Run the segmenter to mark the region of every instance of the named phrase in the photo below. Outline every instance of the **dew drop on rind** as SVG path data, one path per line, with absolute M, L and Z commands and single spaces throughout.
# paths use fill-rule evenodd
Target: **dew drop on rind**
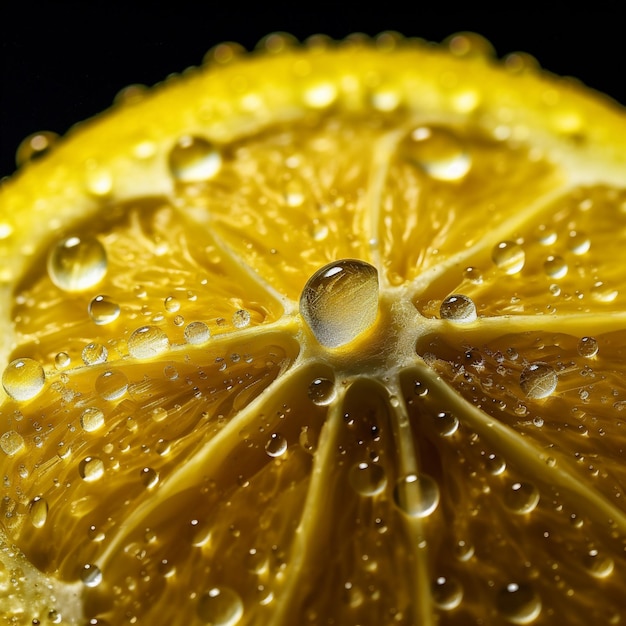
M 93 432 L 104 426 L 104 414 L 100 409 L 93 407 L 88 407 L 82 413 L 80 419 L 81 428 L 86 432 Z
M 49 507 L 46 499 L 40 496 L 36 496 L 31 502 L 29 506 L 29 517 L 32 525 L 36 528 L 42 528 L 45 524 L 47 520 Z
M 349 481 L 352 488 L 361 495 L 366 496 L 373 496 L 379 494 L 384 490 L 387 483 L 386 475 L 384 469 L 379 465 L 362 462 L 355 465 L 350 469 L 349 476 Z
M 592 358 L 596 356 L 599 350 L 599 346 L 597 340 L 592 337 L 582 337 L 577 346 L 577 351 L 580 356 L 587 358 Z
M 244 612 L 244 606 L 241 597 L 232 589 L 225 587 L 216 587 L 202 594 L 199 598 L 196 611 L 199 618 L 206 624 L 213 626 L 234 626 L 242 619 Z
M 108 401 L 113 401 L 119 399 L 126 393 L 128 386 L 128 380 L 125 374 L 119 370 L 109 370 L 99 375 L 95 382 L 95 390 L 102 398 Z
M 556 256 L 550 255 L 544 263 L 544 270 L 547 276 L 551 278 L 557 279 L 562 278 L 567 274 L 568 270 L 568 266 L 564 259 L 560 256 Z
M 210 180 L 219 172 L 222 166 L 222 157 L 220 151 L 211 143 L 203 138 L 191 136 L 182 136 L 170 151 L 168 159 L 169 170 L 173 178 L 180 183 L 195 183 Z
M 250 324 L 251 318 L 250 313 L 246 310 L 241 309 L 237 311 L 233 314 L 232 321 L 233 326 L 240 329 L 246 327 Z
M 334 382 L 325 378 L 315 378 L 308 387 L 308 397 L 313 403 L 319 406 L 325 406 L 331 403 L 336 396 Z
M 464 179 L 471 167 L 471 158 L 463 143 L 458 137 L 448 130 L 443 128 L 426 126 L 420 126 L 412 131 L 403 141 L 400 150 L 405 159 L 419 167 L 431 178 L 440 181 L 458 181 Z
M 477 313 L 475 304 L 469 297 L 459 294 L 453 294 L 444 299 L 440 307 L 440 318 L 460 323 L 469 323 L 477 320 Z
M 555 391 L 558 381 L 558 376 L 553 367 L 544 362 L 534 362 L 526 366 L 522 371 L 520 377 L 520 386 L 525 395 L 529 398 L 534 399 L 542 399 L 548 397 Z
M 208 326 L 204 322 L 196 321 L 187 325 L 184 331 L 184 336 L 187 343 L 194 345 L 200 345 L 206 343 L 210 337 L 210 331 Z
M 106 362 L 108 355 L 107 348 L 97 343 L 90 343 L 82 350 L 81 357 L 85 365 L 94 365 Z
M 101 478 L 104 473 L 104 464 L 102 460 L 96 457 L 92 457 L 88 456 L 81 460 L 78 469 L 80 477 L 87 482 L 92 482 Z
M 461 585 L 456 579 L 440 576 L 433 583 L 431 587 L 431 591 L 434 604 L 439 608 L 443 610 L 452 610 L 458 607 L 461 603 L 463 596 L 463 589 Z
M 170 346 L 168 338 L 164 331 L 155 326 L 144 326 L 137 329 L 132 333 L 127 342 L 129 355 L 134 358 L 143 359 L 148 359 L 159 355 L 168 350 Z
M 540 493 L 532 483 L 516 482 L 509 486 L 504 496 L 504 504 L 510 511 L 516 514 L 522 515 L 530 513 L 537 507 L 540 499 Z
M 25 448 L 25 442 L 22 436 L 15 431 L 11 430 L 4 433 L 0 436 L 0 449 L 8 456 L 14 456 Z
M 286 452 L 288 445 L 287 441 L 284 436 L 279 433 L 272 433 L 269 438 L 265 445 L 265 450 L 268 456 L 274 458 L 282 456 Z
M 510 583 L 500 590 L 496 598 L 496 606 L 499 613 L 508 621 L 513 624 L 530 624 L 540 615 L 542 607 L 541 599 L 532 587 L 524 584 Z
M 107 256 L 104 247 L 97 239 L 89 237 L 82 238 L 77 236 L 71 236 L 60 241 L 53 247 L 48 256 L 47 265 L 48 274 L 52 282 L 59 288 L 65 291 L 72 292 L 82 291 L 95 286 L 103 279 L 107 271 Z
M 98 586 L 102 581 L 103 576 L 101 570 L 95 565 L 89 564 L 84 565 L 80 576 L 82 581 L 85 586 L 92 588 Z
M 378 315 L 378 272 L 372 265 L 359 260 L 342 260 L 327 265 L 319 270 L 307 281 L 300 298 L 300 313 L 319 343 L 330 348 L 336 348 L 351 342 L 373 325 Z
M 88 314 L 96 325 L 105 325 L 113 322 L 120 316 L 120 308 L 119 304 L 106 295 L 98 295 L 89 302 L 88 309 Z
M 28 358 L 22 358 L 11 361 L 2 374 L 2 385 L 7 394 L 13 399 L 17 401 L 26 401 L 35 397 L 43 390 L 45 382 L 45 375 L 42 366 L 35 360 Z
M 432 514 L 438 506 L 440 498 L 439 488 L 434 479 L 425 474 L 416 475 L 410 474 L 398 480 L 394 490 L 394 501 L 396 505 L 405 515 L 415 518 L 423 518 Z
M 525 263 L 525 253 L 522 247 L 518 244 L 512 241 L 502 241 L 495 246 L 492 251 L 492 259 L 497 268 L 509 275 L 515 274 L 521 271 Z

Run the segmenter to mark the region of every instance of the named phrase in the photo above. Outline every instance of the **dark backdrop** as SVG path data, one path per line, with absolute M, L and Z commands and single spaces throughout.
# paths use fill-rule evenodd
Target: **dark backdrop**
M 0 178 L 13 172 L 15 148 L 23 137 L 38 130 L 66 131 L 71 124 L 107 108 L 118 90 L 131 83 L 151 84 L 190 65 L 199 64 L 206 50 L 221 41 L 234 40 L 251 49 L 263 35 L 276 30 L 288 31 L 300 39 L 321 31 L 337 39 L 357 30 L 372 35 L 387 29 L 436 41 L 462 29 L 481 33 L 493 43 L 499 56 L 522 49 L 534 55 L 544 67 L 555 73 L 572 76 L 626 104 L 626 1 L 586 3 L 586 10 L 572 8 L 573 3 L 544 1 L 544 9 L 524 7 L 524 3 L 502 3 L 502 10 L 478 9 L 475 2 L 468 2 L 472 9 L 456 9 L 444 0 L 433 9 L 420 0 L 409 0 L 412 9 L 395 9 L 387 5 L 374 13 L 362 3 L 347 5 L 337 2 L 335 9 L 313 8 L 313 3 L 292 2 L 280 5 L 259 1 L 253 13 L 235 0 L 211 0 L 206 2 L 124 3 L 89 1 L 79 2 L 22 2 L 21 8 L 0 8 Z

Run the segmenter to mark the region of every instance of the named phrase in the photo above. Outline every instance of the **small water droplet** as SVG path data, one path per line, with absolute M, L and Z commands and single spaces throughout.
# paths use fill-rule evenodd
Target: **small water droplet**
M 584 233 L 579 231 L 570 231 L 569 234 L 567 244 L 568 249 L 573 253 L 577 255 L 582 255 L 586 253 L 590 248 L 590 240 L 588 236 Z
M 274 458 L 282 456 L 286 451 L 288 446 L 287 441 L 285 437 L 278 433 L 272 433 L 269 438 L 265 445 L 265 450 L 268 455 L 269 456 Z
M 459 422 L 456 416 L 449 412 L 445 411 L 442 411 L 437 413 L 433 416 L 432 421 L 436 431 L 440 436 L 445 437 L 451 436 L 458 430 Z
M 140 475 L 142 484 L 148 489 L 154 488 L 158 484 L 159 480 L 159 473 L 152 468 L 148 467 L 141 468 Z
M 301 206 L 304 202 L 305 198 L 303 184 L 296 180 L 287 181 L 285 188 L 285 201 L 288 206 L 293 208 Z
M 470 266 L 464 269 L 463 274 L 464 278 L 468 280 L 474 284 L 483 284 L 483 274 L 479 269 L 475 267 Z
M 153 326 L 145 326 L 137 329 L 132 333 L 128 340 L 128 352 L 131 357 L 139 359 L 148 359 L 159 355 L 168 350 L 170 346 L 168 338 L 164 331 L 157 327 Z
M 128 386 L 128 380 L 125 374 L 119 370 L 110 370 L 99 375 L 95 382 L 95 390 L 102 398 L 108 401 L 113 401 L 118 399 L 126 393 Z
M 418 380 L 414 380 L 414 394 L 419 397 L 426 397 L 430 391 L 424 382 Z
M 361 495 L 366 496 L 373 496 L 379 494 L 384 490 L 387 483 L 386 475 L 384 469 L 379 465 L 362 462 L 355 465 L 350 469 L 349 476 L 349 480 L 350 484 L 355 491 Z
M 85 174 L 85 186 L 87 191 L 91 194 L 97 197 L 103 197 L 109 195 L 113 188 L 113 178 L 111 172 L 105 168 L 92 161 L 88 161 Z
M 496 603 L 497 609 L 502 616 L 511 623 L 516 624 L 530 624 L 540 615 L 542 607 L 540 598 L 533 588 L 529 585 L 510 583 L 500 590 L 496 598 Z
M 325 406 L 331 403 L 336 396 L 334 382 L 325 378 L 315 378 L 308 387 L 308 396 L 314 404 L 321 406 Z
M 425 474 L 416 475 L 414 474 L 409 474 L 398 481 L 394 490 L 394 501 L 397 507 L 404 513 L 410 517 L 423 518 L 432 514 L 438 506 L 440 497 L 439 487 L 433 478 Z
M 489 453 L 485 461 L 486 468 L 489 473 L 493 475 L 499 475 L 503 473 L 506 469 L 506 461 L 494 453 Z
M 525 253 L 522 247 L 518 244 L 512 241 L 502 241 L 495 246 L 492 251 L 492 260 L 496 266 L 507 274 L 512 275 L 521 271 L 525 263 Z
M 536 487 L 530 483 L 515 482 L 509 486 L 504 496 L 504 504 L 511 512 L 522 515 L 532 512 L 538 504 L 540 499 L 540 495 Z
M 237 328 L 243 328 L 247 327 L 250 323 L 251 319 L 250 313 L 246 310 L 237 310 L 233 315 L 232 320 L 233 327 L 234 326 Z
M 35 397 L 43 390 L 45 382 L 45 375 L 42 366 L 35 360 L 28 358 L 14 359 L 5 369 L 2 375 L 2 385 L 7 394 L 13 399 L 17 401 L 26 401 Z
M 164 306 L 165 310 L 169 313 L 174 313 L 179 311 L 180 307 L 180 302 L 176 297 L 172 296 L 167 296 L 164 301 Z
M 463 596 L 463 589 L 461 585 L 456 579 L 442 576 L 439 576 L 433 583 L 431 587 L 433 601 L 438 608 L 445 610 L 452 610 L 458 607 L 461 603 Z
M 544 270 L 547 276 L 551 278 L 556 279 L 563 278 L 567 274 L 568 270 L 568 266 L 564 259 L 559 256 L 554 256 L 552 255 L 547 257 L 546 261 L 544 263 Z
M 552 245 L 557 241 L 557 232 L 552 228 L 542 224 L 537 229 L 535 234 L 537 241 L 541 244 L 545 246 Z
M 312 227 L 312 236 L 314 240 L 318 242 L 322 241 L 326 239 L 329 233 L 329 229 L 327 225 L 318 223 L 314 223 Z
M 206 343 L 210 337 L 210 331 L 208 326 L 204 322 L 196 321 L 187 325 L 184 331 L 184 337 L 188 344 L 198 345 Z
M 101 478 L 104 473 L 104 464 L 102 460 L 96 457 L 87 456 L 80 461 L 78 469 L 80 477 L 87 482 L 92 482 Z
M 534 399 L 540 399 L 548 397 L 555 391 L 558 381 L 558 376 L 553 367 L 544 362 L 533 362 L 526 366 L 522 371 L 520 377 L 520 387 L 527 397 Z
M 420 126 L 412 131 L 404 140 L 401 147 L 402 154 L 405 158 L 419 167 L 435 180 L 444 181 L 458 181 L 464 178 L 471 168 L 471 158 L 462 141 L 449 130 L 438 127 Z
M 453 294 L 444 299 L 440 307 L 440 318 L 461 323 L 469 323 L 477 320 L 477 313 L 475 304 L 469 297 L 459 294 Z
M 197 615 L 203 622 L 212 626 L 234 626 L 242 619 L 244 612 L 244 607 L 242 599 L 236 592 L 229 588 L 225 587 L 216 587 L 202 594 L 198 600 L 197 611 Z
M 59 135 L 50 131 L 40 131 L 29 136 L 22 140 L 17 149 L 15 158 L 17 167 L 21 167 L 26 162 L 35 160 L 49 152 L 50 150 L 59 139 Z
M 52 282 L 59 288 L 65 291 L 74 292 L 85 290 L 95 286 L 103 279 L 107 271 L 107 255 L 103 246 L 96 238 L 72 236 L 59 241 L 51 250 L 47 260 L 47 271 Z
M 120 308 L 119 304 L 106 295 L 99 295 L 92 299 L 88 306 L 88 314 L 96 325 L 106 325 L 116 320 L 120 314 Z
M 599 350 L 599 345 L 596 339 L 592 337 L 582 337 L 578 343 L 577 347 L 577 351 L 580 356 L 587 358 L 591 358 L 596 356 Z
M 378 313 L 378 273 L 374 267 L 362 261 L 354 260 L 342 260 L 325 266 L 313 274 L 304 287 L 300 300 L 300 313 L 320 344 L 332 348 L 341 346 L 355 339 L 373 325 Z
M 90 564 L 85 564 L 82 569 L 80 577 L 84 585 L 91 588 L 98 586 L 102 581 L 103 576 L 101 571 L 96 565 Z
M 46 499 L 40 496 L 36 496 L 30 503 L 29 508 L 29 515 L 32 525 L 36 528 L 42 528 L 45 524 L 47 520 L 49 507 Z
M 591 549 L 585 556 L 583 562 L 585 567 L 593 577 L 598 578 L 606 578 L 612 574 L 614 570 L 614 560 L 609 556 L 601 553 L 595 549 Z
M 94 432 L 103 426 L 105 421 L 104 414 L 100 409 L 93 407 L 89 407 L 82 412 L 80 419 L 82 429 L 87 432 Z
M 172 148 L 169 154 L 168 162 L 170 173 L 175 180 L 182 183 L 191 183 L 207 181 L 215 177 L 222 167 L 222 157 L 220 151 L 211 143 L 203 138 L 191 136 L 182 136 Z
M 606 285 L 606 284 L 601 281 L 596 281 L 591 289 L 591 296 L 594 301 L 604 303 L 608 303 L 613 302 L 616 298 L 618 294 L 618 290 Z
M 15 431 L 11 430 L 4 433 L 0 438 L 0 448 L 7 456 L 14 456 L 25 447 L 25 443 L 23 437 Z
M 54 362 L 55 360 L 55 366 L 57 370 L 64 369 L 70 365 L 71 360 L 68 354 L 64 352 L 60 352 L 55 355 Z
M 105 346 L 97 343 L 90 343 L 82 350 L 81 357 L 85 365 L 94 365 L 106 362 L 108 356 L 108 352 Z
M 317 445 L 317 434 L 311 428 L 307 426 L 303 426 L 300 432 L 299 439 L 299 443 L 302 448 L 309 453 L 314 453 Z

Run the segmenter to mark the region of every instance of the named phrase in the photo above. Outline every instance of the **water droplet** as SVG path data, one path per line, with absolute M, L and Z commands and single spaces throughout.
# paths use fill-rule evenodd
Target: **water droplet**
M 232 321 L 233 326 L 237 328 L 243 328 L 247 327 L 250 323 L 251 318 L 250 313 L 246 310 L 238 310 L 233 314 Z
M 419 397 L 426 397 L 430 391 L 424 382 L 418 380 L 414 380 L 414 394 Z
M 91 407 L 84 410 L 80 417 L 80 421 L 82 429 L 87 432 L 92 432 L 97 430 L 103 426 L 105 421 L 104 414 L 99 408 Z
M 464 270 L 463 274 L 464 278 L 468 280 L 474 284 L 482 284 L 483 280 L 483 275 L 481 271 L 475 267 L 469 266 Z
M 456 579 L 440 576 L 434 582 L 431 587 L 433 601 L 438 608 L 445 610 L 453 610 L 459 606 L 463 597 L 463 589 L 461 585 Z
M 439 488 L 434 479 L 425 474 L 416 475 L 410 474 L 398 481 L 394 490 L 394 501 L 396 505 L 402 512 L 411 517 L 420 518 L 427 517 L 435 511 L 439 503 L 440 495 Z
M 384 469 L 379 465 L 362 462 L 355 465 L 350 469 L 349 476 L 349 480 L 350 484 L 355 491 L 361 495 L 366 496 L 373 496 L 379 494 L 384 490 L 387 483 L 386 475 Z
M 106 362 L 108 356 L 108 352 L 105 346 L 97 343 L 89 343 L 82 351 L 81 356 L 85 365 L 94 365 Z
M 113 186 L 113 179 L 110 171 L 93 161 L 88 161 L 86 165 L 85 180 L 85 187 L 89 193 L 97 197 L 104 197 L 111 193 Z
M 171 174 L 176 181 L 183 183 L 203 182 L 215 177 L 222 167 L 222 158 L 219 150 L 211 143 L 204 138 L 189 136 L 183 136 L 172 148 L 169 155 L 168 163 Z
M 319 342 L 326 347 L 336 348 L 352 341 L 374 324 L 378 313 L 378 273 L 374 267 L 362 261 L 356 260 L 342 260 L 325 266 L 313 274 L 304 287 L 300 300 L 300 313 Z
M 197 614 L 200 619 L 211 626 L 234 626 L 242 619 L 244 612 L 244 606 L 241 598 L 236 592 L 229 588 L 223 587 L 218 588 L 214 588 L 200 596 L 197 607 Z
M 325 378 L 315 378 L 308 387 L 308 396 L 314 404 L 321 406 L 325 406 L 331 403 L 336 396 L 334 382 Z
M 608 303 L 613 302 L 616 298 L 618 294 L 618 290 L 606 285 L 606 284 L 601 281 L 597 281 L 591 288 L 591 296 L 594 301 L 604 303 Z
M 525 263 L 525 253 L 522 247 L 518 244 L 512 241 L 502 241 L 495 246 L 492 251 L 492 260 L 496 266 L 507 274 L 512 275 L 521 271 Z
M 188 344 L 198 345 L 206 343 L 210 337 L 210 331 L 208 326 L 204 322 L 196 321 L 187 325 L 184 331 L 184 337 Z
M 530 483 L 514 482 L 506 491 L 504 497 L 504 505 L 512 512 L 518 514 L 527 514 L 533 511 L 539 503 L 540 495 L 536 487 Z
M 499 475 L 503 473 L 506 469 L 506 461 L 494 453 L 489 453 L 485 461 L 486 468 L 489 473 L 493 475 Z
M 456 416 L 449 412 L 445 411 L 441 411 L 433 416 L 433 422 L 435 429 L 439 435 L 445 437 L 453 435 L 458 430 L 459 422 Z
M 303 185 L 298 181 L 292 180 L 287 182 L 285 188 L 285 199 L 287 206 L 294 208 L 302 205 L 305 199 Z
M 299 439 L 299 443 L 302 448 L 309 453 L 314 453 L 317 445 L 317 434 L 311 428 L 307 426 L 303 426 L 300 432 Z
M 98 325 L 106 325 L 116 320 L 119 316 L 120 312 L 120 308 L 119 304 L 106 295 L 99 295 L 92 299 L 88 306 L 88 313 L 92 320 Z
M 568 249 L 573 253 L 577 255 L 582 255 L 586 253 L 590 248 L 590 239 L 585 233 L 577 231 L 570 231 L 569 234 L 567 244 Z
M 102 581 L 103 576 L 101 571 L 96 565 L 90 564 L 85 564 L 82 569 L 80 577 L 84 585 L 91 588 L 98 586 Z
M 167 296 L 164 301 L 164 306 L 165 310 L 169 313 L 174 313 L 179 311 L 180 307 L 180 302 L 176 297 L 172 296 Z
M 102 398 L 108 401 L 113 401 L 118 399 L 126 393 L 128 386 L 128 380 L 125 374 L 119 370 L 110 370 L 99 375 L 95 382 L 95 390 Z
M 530 585 L 520 585 L 516 583 L 510 583 L 500 590 L 496 598 L 496 603 L 497 609 L 503 617 L 513 624 L 530 624 L 540 615 L 542 607 L 540 598 Z
M 14 456 L 24 448 L 25 444 L 23 437 L 15 431 L 11 430 L 4 433 L 0 438 L 0 448 L 7 456 Z
M 598 342 L 595 338 L 591 337 L 582 337 L 578 343 L 577 347 L 577 351 L 580 356 L 587 358 L 591 358 L 597 355 L 599 348 Z
M 157 327 L 153 326 L 145 326 L 137 329 L 132 333 L 128 340 L 128 352 L 131 357 L 139 359 L 148 359 L 159 355 L 168 350 L 170 346 L 168 338 L 164 331 Z
M 548 397 L 555 391 L 558 381 L 558 376 L 553 367 L 544 362 L 534 362 L 526 366 L 522 371 L 520 377 L 520 387 L 527 397 L 534 399 L 540 399 Z
M 68 354 L 64 352 L 60 352 L 56 354 L 54 360 L 56 369 L 58 370 L 66 368 L 70 365 L 71 360 Z
M 97 285 L 104 277 L 107 271 L 107 256 L 103 245 L 95 238 L 72 236 L 59 241 L 51 250 L 47 261 L 47 271 L 52 282 L 59 288 L 65 291 L 74 292 L 85 290 Z
M 272 433 L 265 446 L 266 453 L 271 457 L 275 458 L 283 455 L 286 451 L 288 446 L 287 441 L 285 437 L 278 433 Z
M 45 524 L 47 520 L 49 507 L 46 499 L 40 496 L 36 496 L 30 503 L 29 508 L 29 515 L 32 525 L 36 528 L 42 528 Z
M 19 168 L 25 163 L 36 159 L 44 155 L 50 151 L 59 138 L 59 135 L 50 131 L 41 131 L 30 135 L 23 140 L 19 145 L 16 152 L 16 164 Z
M 329 229 L 326 224 L 314 223 L 312 227 L 312 235 L 314 240 L 318 242 L 322 241 L 326 239 L 329 233 Z
M 552 245 L 557 241 L 557 232 L 552 228 L 542 224 L 537 229 L 535 234 L 537 241 L 541 244 L 545 246 Z
M 471 158 L 461 140 L 447 129 L 435 127 L 420 126 L 412 131 L 404 140 L 401 149 L 403 156 L 426 172 L 431 178 L 441 181 L 458 181 L 464 178 L 471 168 Z
M 17 401 L 24 401 L 32 399 L 36 396 L 43 390 L 45 381 L 45 375 L 42 366 L 35 360 L 28 358 L 15 359 L 7 366 L 2 375 L 2 385 L 7 394 L 13 399 Z
M 443 300 L 440 309 L 440 318 L 461 323 L 469 323 L 477 320 L 477 311 L 474 303 L 468 296 L 457 294 L 449 296 Z
M 568 265 L 562 257 L 558 256 L 554 256 L 550 255 L 544 263 L 544 270 L 547 276 L 551 278 L 558 279 L 563 277 L 567 274 L 568 270 Z
M 78 469 L 80 477 L 87 482 L 92 482 L 101 478 L 104 473 L 104 464 L 102 460 L 96 457 L 87 456 L 80 461 Z
M 611 575 L 614 569 L 614 561 L 610 556 L 602 554 L 597 549 L 591 549 L 585 556 L 583 562 L 585 567 L 591 575 L 597 578 L 605 578 Z
M 148 489 L 154 488 L 158 484 L 159 480 L 159 473 L 152 468 L 144 467 L 140 472 L 141 481 L 144 486 Z

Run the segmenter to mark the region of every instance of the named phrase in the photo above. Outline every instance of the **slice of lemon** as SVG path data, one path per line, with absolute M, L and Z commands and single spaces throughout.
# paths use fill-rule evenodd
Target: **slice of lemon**
M 614 102 L 540 71 L 521 53 L 495 62 L 484 40 L 461 34 L 441 48 L 384 34 L 371 42 L 356 38 L 337 45 L 318 37 L 295 49 L 279 34 L 265 40 L 265 53 L 238 58 L 236 45 L 220 45 L 208 55 L 207 65 L 145 93 L 127 90 L 110 112 L 75 129 L 43 158 L 27 163 L 2 187 L 0 201 L 0 263 L 4 402 L 0 414 L 0 464 L 4 485 L 0 555 L 0 615 L 7 624 L 362 624 L 620 624 L 626 619 L 623 591 L 626 569 L 624 326 L 626 322 L 625 264 L 620 260 L 626 236 L 626 115 Z

